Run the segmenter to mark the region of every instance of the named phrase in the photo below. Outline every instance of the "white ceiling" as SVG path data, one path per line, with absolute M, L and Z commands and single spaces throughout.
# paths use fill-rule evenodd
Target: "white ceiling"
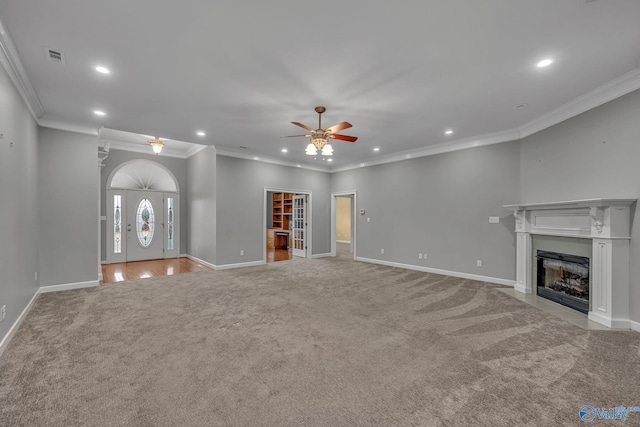
M 324 0 L 315 2 L 276 0 L 265 2 L 239 0 L 193 1 L 112 0 L 103 2 L 68 0 L 0 0 L 0 18 L 6 30 L 0 39 L 42 125 L 73 129 L 105 128 L 216 146 L 218 152 L 337 170 L 396 158 L 518 138 L 640 87 L 640 0 L 437 0 L 381 2 Z M 334 163 L 304 155 L 306 139 L 280 137 L 305 132 L 289 122 L 298 121 L 316 128 L 315 105 L 327 106 L 323 126 L 349 120 L 353 127 L 340 133 L 360 137 L 355 144 L 334 142 Z M 45 47 L 65 53 L 65 65 L 47 61 Z M 556 61 L 548 68 L 537 68 L 535 63 L 549 56 Z M 99 63 L 113 70 L 109 77 L 93 70 Z M 108 112 L 104 118 L 93 115 L 95 108 Z M 207 137 L 197 137 L 196 130 L 206 131 Z M 527 108 L 512 108 L 526 102 Z M 455 132 L 444 136 L 446 128 Z

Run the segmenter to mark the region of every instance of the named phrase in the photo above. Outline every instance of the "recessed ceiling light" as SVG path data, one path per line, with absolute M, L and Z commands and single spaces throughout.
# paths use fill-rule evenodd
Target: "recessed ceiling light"
M 202 137 L 206 136 L 206 133 L 203 131 L 197 131 L 197 133 L 196 131 L 197 135 Z
M 380 149 L 379 147 L 375 147 L 374 149 L 373 147 L 373 151 L 377 152 L 381 150 Z
M 94 110 L 94 114 L 100 116 L 106 116 L 106 113 L 104 111 L 98 110 Z
M 285 148 L 284 148 L 282 149 L 281 150 L 282 153 L 286 153 L 289 151 Z
M 334 159 L 330 158 L 326 160 L 329 162 L 332 162 L 333 160 Z
M 108 68 L 101 66 L 96 66 L 95 69 L 97 71 L 100 73 L 105 74 L 110 74 L 110 70 Z
M 547 58 L 537 63 L 537 67 L 542 68 L 542 67 L 546 67 L 550 65 L 554 62 L 553 59 L 549 58 Z
M 444 133 L 447 135 L 451 135 L 453 132 L 453 130 L 446 130 Z
M 260 158 L 256 156 L 252 158 L 257 161 L 257 160 L 261 159 Z

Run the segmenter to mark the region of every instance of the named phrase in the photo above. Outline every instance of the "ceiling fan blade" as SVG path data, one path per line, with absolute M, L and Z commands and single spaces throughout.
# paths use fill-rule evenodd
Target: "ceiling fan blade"
M 344 135 L 338 134 L 331 134 L 327 136 L 330 137 L 328 138 L 340 140 L 348 142 L 354 142 L 358 139 L 357 137 Z
M 326 129 L 324 130 L 327 132 L 332 133 L 336 132 L 352 127 L 351 123 L 346 122 L 342 122 L 342 123 L 337 124 Z
M 300 134 L 298 135 L 294 135 L 284 136 L 280 138 L 298 137 L 311 137 L 311 135 L 309 134 Z
M 293 124 L 303 128 L 307 130 L 312 131 L 313 129 L 306 125 L 302 124 L 298 122 L 290 122 Z

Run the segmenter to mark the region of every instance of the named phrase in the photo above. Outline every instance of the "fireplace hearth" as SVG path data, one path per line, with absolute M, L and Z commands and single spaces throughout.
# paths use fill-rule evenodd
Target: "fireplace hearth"
M 537 292 L 538 296 L 548 299 L 587 314 L 589 310 L 589 258 L 567 254 L 538 250 L 536 255 L 537 261 Z

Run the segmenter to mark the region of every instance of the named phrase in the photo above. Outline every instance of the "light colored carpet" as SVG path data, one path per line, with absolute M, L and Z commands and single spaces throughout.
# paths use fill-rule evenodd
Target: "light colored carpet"
M 619 331 L 585 331 L 498 291 L 496 285 L 357 262 L 340 257 L 275 263 L 260 267 L 186 274 L 41 295 L 0 361 L 0 426 L 541 426 L 582 425 L 577 412 L 584 403 L 600 407 L 640 405 L 640 333 Z M 640 414 L 630 414 L 626 425 L 640 425 Z

